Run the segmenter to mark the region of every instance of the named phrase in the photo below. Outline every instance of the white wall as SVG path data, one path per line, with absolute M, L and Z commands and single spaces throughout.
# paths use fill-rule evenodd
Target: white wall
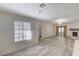
M 43 23 L 42 26 L 42 34 L 43 38 L 48 37 L 54 36 L 55 35 L 54 32 L 54 28 L 53 24 L 49 23 Z
M 30 46 L 38 43 L 38 27 L 37 29 L 38 25 L 37 24 L 38 22 L 27 18 L 15 15 L 5 13 L 1 12 L 0 13 L 0 55 L 2 55 L 12 52 L 16 51 L 25 47 L 29 47 Z M 32 33 L 33 36 L 31 37 L 33 37 L 31 41 L 26 41 L 15 43 L 13 37 L 13 22 L 16 21 L 26 21 L 31 22 L 32 26 L 32 31 L 33 35 Z

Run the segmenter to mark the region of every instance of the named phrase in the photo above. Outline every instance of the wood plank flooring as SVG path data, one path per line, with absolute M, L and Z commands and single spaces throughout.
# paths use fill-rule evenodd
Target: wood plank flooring
M 58 37 L 53 37 L 42 40 L 40 43 L 28 49 L 26 49 L 26 48 L 17 52 L 6 55 L 9 56 L 71 56 L 73 52 L 74 44 L 75 40 L 64 37 L 60 36 L 56 36 Z

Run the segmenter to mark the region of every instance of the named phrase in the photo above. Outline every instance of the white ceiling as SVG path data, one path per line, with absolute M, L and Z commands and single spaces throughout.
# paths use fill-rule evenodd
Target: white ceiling
M 79 17 L 79 4 L 75 3 L 77 4 L 60 4 L 52 3 L 46 4 L 45 2 L 46 6 L 46 7 L 43 8 L 41 13 L 39 15 L 39 10 L 41 10 L 40 6 L 39 8 L 40 3 L 0 3 L 0 10 L 3 11 L 11 13 L 20 14 L 26 16 L 28 16 L 42 20 L 49 21 L 50 20 L 54 20 L 60 18 L 67 18 L 68 20 L 73 18 L 74 19 L 79 19 L 78 15 Z

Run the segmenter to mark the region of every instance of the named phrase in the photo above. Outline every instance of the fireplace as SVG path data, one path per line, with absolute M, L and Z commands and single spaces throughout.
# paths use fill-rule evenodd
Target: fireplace
M 72 36 L 77 37 L 78 35 L 78 33 L 76 32 L 72 32 Z

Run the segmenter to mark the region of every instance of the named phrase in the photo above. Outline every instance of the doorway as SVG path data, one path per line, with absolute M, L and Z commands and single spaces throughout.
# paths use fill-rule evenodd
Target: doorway
M 42 25 L 39 25 L 39 43 L 42 39 Z
M 66 36 L 67 32 L 67 26 L 56 26 L 56 35 L 59 36 Z

